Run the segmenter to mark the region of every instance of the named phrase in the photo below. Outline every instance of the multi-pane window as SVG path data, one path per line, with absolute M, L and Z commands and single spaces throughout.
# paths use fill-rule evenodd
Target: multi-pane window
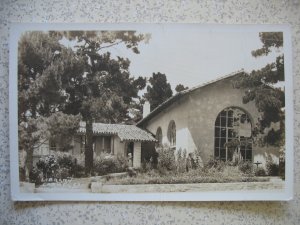
M 176 146 L 176 126 L 174 120 L 173 120 L 171 121 L 170 122 L 168 128 L 168 134 L 167 132 L 168 139 L 170 143 L 170 147 L 173 148 L 177 147 Z
M 243 160 L 252 161 L 252 155 L 251 122 L 249 116 L 245 112 L 238 108 L 228 108 L 220 112 L 215 122 L 215 158 L 225 161 L 229 161 L 232 160 L 233 154 L 236 153 L 240 155 Z
M 161 127 L 158 127 L 156 133 L 156 138 L 158 142 L 157 143 L 157 147 L 162 147 L 162 131 Z

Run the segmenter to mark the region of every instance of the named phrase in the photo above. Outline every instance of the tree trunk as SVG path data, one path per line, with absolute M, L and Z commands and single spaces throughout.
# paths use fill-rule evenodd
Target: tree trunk
M 87 120 L 86 123 L 86 136 L 85 153 L 85 171 L 86 175 L 91 175 L 93 171 L 93 133 L 92 124 L 93 124 L 92 120 Z

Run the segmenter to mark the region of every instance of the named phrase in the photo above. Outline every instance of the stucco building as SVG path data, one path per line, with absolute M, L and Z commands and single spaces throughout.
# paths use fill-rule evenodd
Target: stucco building
M 232 159 L 232 151 L 228 151 L 230 147 L 229 143 L 238 143 L 236 149 L 244 160 L 261 163 L 264 167 L 267 157 L 271 156 L 275 163 L 279 163 L 279 147 L 263 146 L 253 140 L 252 133 L 253 126 L 258 122 L 260 115 L 254 103 L 250 102 L 246 104 L 241 102 L 246 90 L 233 88 L 233 81 L 239 76 L 245 76 L 244 71 L 240 71 L 221 78 L 178 93 L 164 102 L 152 111 L 146 114 L 142 120 L 138 122 L 138 126 L 154 134 L 158 141 L 157 147 L 169 146 L 176 151 L 180 149 L 190 153 L 198 152 L 203 163 L 207 162 L 210 157 L 227 161 Z M 273 127 L 278 129 L 278 124 L 272 124 Z
M 119 155 L 125 157 L 131 156 L 132 160 L 132 166 L 136 168 L 141 167 L 142 155 L 141 145 L 145 143 L 155 143 L 156 141 L 155 137 L 150 133 L 134 125 L 116 124 L 93 123 L 93 147 L 94 155 L 98 157 L 101 153 L 105 153 L 111 155 Z M 71 149 L 64 153 L 66 153 L 78 158 L 83 158 L 85 149 L 85 134 L 86 130 L 85 126 L 85 122 L 80 122 L 80 126 L 76 136 L 72 137 Z M 60 152 L 60 148 L 54 143 L 48 142 L 50 141 L 45 141 L 44 143 L 34 150 L 34 166 L 40 157 L 47 155 L 54 155 Z M 153 144 L 150 146 L 154 146 Z
M 146 142 L 155 143 L 156 141 L 155 137 L 150 133 L 134 125 L 116 124 L 93 123 L 94 145 L 93 147 L 95 155 L 99 155 L 102 153 L 107 153 L 113 155 L 120 155 L 126 157 L 130 154 L 132 158 L 132 166 L 136 168 L 141 167 L 142 155 L 141 157 L 142 152 L 141 145 Z M 77 137 L 74 142 L 73 148 L 76 152 L 74 153 L 77 154 L 84 149 L 85 123 L 81 122 Z

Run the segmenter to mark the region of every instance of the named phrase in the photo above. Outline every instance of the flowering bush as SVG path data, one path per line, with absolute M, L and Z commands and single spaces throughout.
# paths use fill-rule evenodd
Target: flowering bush
M 53 155 L 50 155 L 43 158 L 40 158 L 38 162 L 37 161 L 35 170 L 38 170 L 41 175 L 42 173 L 42 181 L 49 181 L 49 179 L 55 180 L 61 180 L 66 179 L 70 177 L 84 177 L 85 175 L 84 170 L 84 166 L 81 165 L 77 163 L 77 159 L 67 154 L 57 154 Z

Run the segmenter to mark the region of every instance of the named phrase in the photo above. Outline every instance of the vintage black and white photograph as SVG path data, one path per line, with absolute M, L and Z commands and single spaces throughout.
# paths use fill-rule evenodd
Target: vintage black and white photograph
M 250 25 L 239 26 L 186 24 L 84 25 L 52 24 L 27 25 L 18 24 L 12 29 L 10 51 L 10 132 L 12 195 L 14 200 L 112 200 L 116 201 L 169 200 L 289 200 L 292 195 L 292 137 L 292 86 L 290 33 L 287 26 L 265 25 L 258 26 Z

